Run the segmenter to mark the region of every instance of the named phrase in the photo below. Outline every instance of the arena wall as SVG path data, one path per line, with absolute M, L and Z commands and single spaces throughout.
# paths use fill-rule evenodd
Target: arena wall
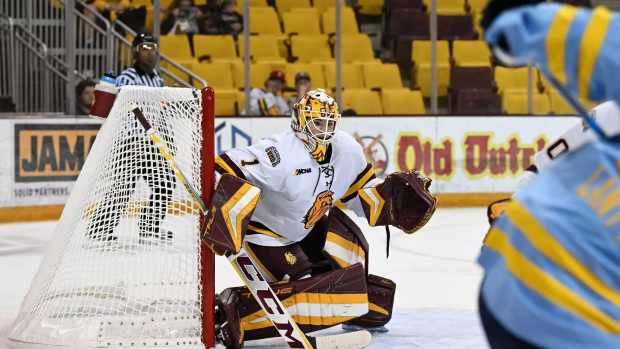
M 481 206 L 497 199 L 509 196 L 514 190 L 523 171 L 533 160 L 533 154 L 580 120 L 576 117 L 507 116 L 497 117 L 435 117 L 357 116 L 342 119 L 342 129 L 354 135 L 362 145 L 368 159 L 375 167 L 377 174 L 381 176 L 397 170 L 420 169 L 434 180 L 432 190 L 438 195 L 440 206 Z M 95 138 L 100 122 L 84 118 L 57 118 L 42 118 L 0 119 L 0 148 L 7 150 L 0 162 L 0 222 L 58 219 L 70 192 Z M 216 153 L 235 147 L 248 145 L 279 130 L 287 130 L 289 118 L 247 117 L 216 118 Z

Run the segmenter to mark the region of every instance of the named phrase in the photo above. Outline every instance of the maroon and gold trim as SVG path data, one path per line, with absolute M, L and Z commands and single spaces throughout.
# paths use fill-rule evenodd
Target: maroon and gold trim
M 367 164 L 366 168 L 360 173 L 349 187 L 343 196 L 339 201 L 346 202 L 354 198 L 357 194 L 358 190 L 364 187 L 368 182 L 376 177 L 373 168 L 371 164 Z

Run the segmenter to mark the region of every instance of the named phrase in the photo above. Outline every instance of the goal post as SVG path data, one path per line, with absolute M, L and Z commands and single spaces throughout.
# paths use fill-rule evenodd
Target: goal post
M 9 346 L 16 348 L 173 348 L 210 348 L 214 346 L 214 256 L 199 237 L 204 226 L 204 215 L 171 172 L 130 111 L 138 106 L 156 130 L 193 187 L 201 193 L 203 201 L 210 202 L 213 190 L 214 154 L 214 93 L 212 89 L 129 87 L 121 89 L 107 119 L 102 126 L 62 213 L 45 256 L 20 309 L 18 316 L 9 330 Z

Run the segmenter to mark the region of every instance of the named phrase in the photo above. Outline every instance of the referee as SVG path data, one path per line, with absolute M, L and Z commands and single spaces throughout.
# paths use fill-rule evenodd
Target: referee
M 120 141 L 120 149 L 112 159 L 112 189 L 107 192 L 103 201 L 99 203 L 89 223 L 87 230 L 87 237 L 96 242 L 113 242 L 118 240 L 118 234 L 126 229 L 120 229 L 115 233 L 122 214 L 129 214 L 127 207 L 139 179 L 143 178 L 151 191 L 148 202 L 142 205 L 138 223 L 140 244 L 151 245 L 172 242 L 173 232 L 161 229 L 160 225 L 166 215 L 167 208 L 172 199 L 172 195 L 176 182 L 174 174 L 152 142 L 145 136 L 144 132 L 135 120 L 130 120 L 134 125 L 127 125 Z M 154 87 L 164 87 L 164 82 L 156 70 L 159 53 L 157 41 L 149 34 L 140 32 L 134 39 L 132 45 L 134 56 L 134 64 L 122 72 L 116 79 L 116 87 L 131 85 Z M 176 149 L 173 141 L 172 128 L 167 125 L 167 121 L 162 114 L 159 118 L 164 124 L 157 127 L 168 148 L 174 153 Z
M 157 42 L 154 37 L 147 33 L 140 33 L 133 39 L 132 47 L 134 54 L 134 65 L 126 69 L 117 77 L 116 84 L 117 87 L 128 85 L 135 85 L 155 87 L 164 87 L 164 82 L 156 69 L 159 54 Z

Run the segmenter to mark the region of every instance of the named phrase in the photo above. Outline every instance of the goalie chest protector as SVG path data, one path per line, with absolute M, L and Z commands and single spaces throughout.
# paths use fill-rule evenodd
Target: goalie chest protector
M 355 188 L 357 183 L 367 177 L 366 173 L 373 171 L 367 164 L 361 146 L 348 134 L 338 130 L 334 136 L 325 160 L 319 163 L 309 153 L 302 141 L 296 137 L 293 131 L 287 131 L 261 140 L 257 143 L 248 147 L 228 150 L 215 161 L 219 169 L 241 176 L 260 188 L 263 194 L 250 223 L 250 230 L 260 233 L 246 235 L 246 241 L 266 246 L 283 246 L 302 240 L 310 231 L 316 222 L 340 199 L 350 194 L 349 189 Z

